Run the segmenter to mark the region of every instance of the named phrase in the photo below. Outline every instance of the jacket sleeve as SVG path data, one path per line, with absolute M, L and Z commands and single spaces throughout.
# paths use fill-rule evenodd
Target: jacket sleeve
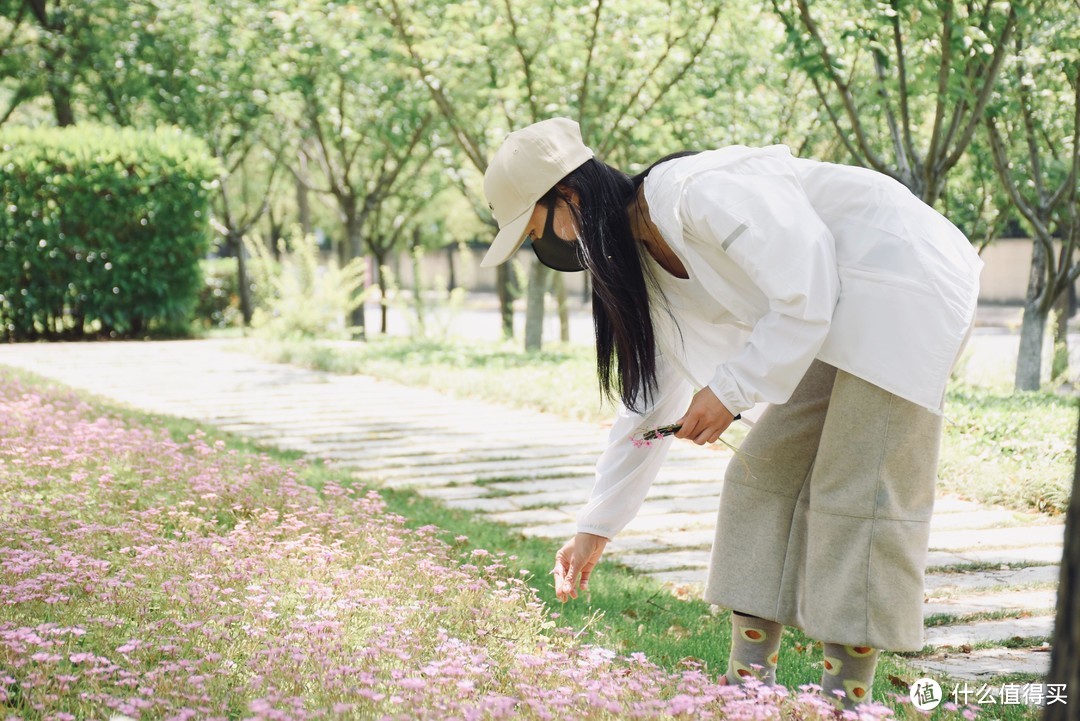
M 636 516 L 665 458 L 673 439 L 668 437 L 651 441 L 649 445 L 635 445 L 631 438 L 639 431 L 674 422 L 686 412 L 693 390 L 689 383 L 663 355 L 657 355 L 657 392 L 649 409 L 639 415 L 621 407 L 609 434 L 606 448 L 598 460 L 595 480 L 590 499 L 577 516 L 577 531 L 612 538 Z
M 753 329 L 744 347 L 718 366 L 709 386 L 729 411 L 736 415 L 761 402 L 782 403 L 788 400 L 825 341 L 840 290 L 834 238 L 816 212 L 788 164 L 777 158 L 763 157 L 744 162 L 736 171 L 719 170 L 697 176 L 683 191 L 680 210 L 687 247 L 706 246 L 699 258 L 722 253 L 749 278 L 767 300 L 768 311 L 753 324 Z

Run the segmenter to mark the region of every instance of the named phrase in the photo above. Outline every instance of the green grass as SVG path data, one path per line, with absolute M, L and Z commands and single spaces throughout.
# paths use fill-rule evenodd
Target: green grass
M 1068 505 L 1074 464 L 1077 415 L 1077 399 L 1046 392 L 1008 394 L 955 384 L 950 390 L 946 410 L 947 419 L 939 475 L 942 489 L 981 501 L 1024 510 L 1034 510 L 1053 515 L 1064 513 Z
M 613 408 L 602 400 L 596 385 L 593 348 L 579 345 L 558 345 L 537 353 L 525 353 L 514 345 L 473 342 L 436 343 L 399 338 L 376 338 L 363 343 L 338 344 L 262 342 L 258 351 L 266 358 L 339 373 L 363 373 L 408 384 L 429 387 L 453 395 L 557 414 L 566 418 L 599 423 L 609 423 Z M 1063 514 L 1070 494 L 1077 420 L 1077 399 L 1046 392 L 1015 394 L 954 383 L 948 392 L 938 488 L 967 499 L 1051 515 Z M 723 439 L 738 447 L 746 429 L 736 423 Z

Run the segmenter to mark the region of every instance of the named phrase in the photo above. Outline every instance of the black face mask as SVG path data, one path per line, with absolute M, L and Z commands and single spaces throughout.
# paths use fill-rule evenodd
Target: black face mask
M 560 272 L 575 272 L 587 270 L 581 252 L 581 245 L 579 241 L 567 241 L 561 238 L 555 233 L 553 225 L 554 209 L 549 209 L 543 233 L 539 239 L 532 239 L 532 248 L 538 259 L 544 265 Z

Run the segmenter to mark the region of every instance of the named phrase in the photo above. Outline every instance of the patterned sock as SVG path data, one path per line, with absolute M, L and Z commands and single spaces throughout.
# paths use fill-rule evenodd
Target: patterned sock
M 753 677 L 769 685 L 775 684 L 775 677 L 783 626 L 776 622 L 733 612 L 731 616 L 732 622 L 732 645 L 726 677 L 729 683 L 740 684 Z
M 834 691 L 841 691 L 845 694 L 840 701 L 845 709 L 852 709 L 858 704 L 870 701 L 874 676 L 880 650 L 868 647 L 824 643 L 824 671 L 821 684 L 825 697 L 837 701 L 839 697 Z

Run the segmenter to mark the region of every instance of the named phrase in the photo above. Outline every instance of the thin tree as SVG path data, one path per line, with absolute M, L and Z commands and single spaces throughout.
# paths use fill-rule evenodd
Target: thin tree
M 1057 11 L 1025 27 L 1016 39 L 1011 81 L 996 110 L 984 121 L 998 177 L 1033 238 L 1032 259 L 1024 308 L 1015 380 L 1016 390 L 1037 390 L 1041 384 L 1043 338 L 1049 313 L 1080 276 L 1074 253 L 1080 243 L 1080 220 L 1077 209 L 1080 174 L 1080 59 L 1076 55 L 1080 34 L 1068 13 L 1070 3 L 1061 3 Z

